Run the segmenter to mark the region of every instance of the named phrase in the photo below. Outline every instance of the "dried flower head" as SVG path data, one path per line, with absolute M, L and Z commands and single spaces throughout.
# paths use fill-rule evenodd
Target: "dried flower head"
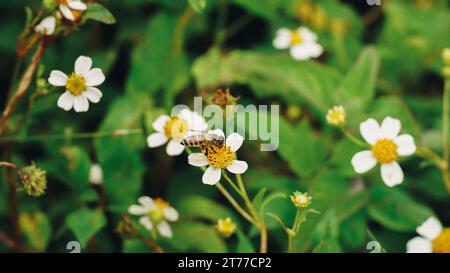
M 116 232 L 120 234 L 123 238 L 131 238 L 135 237 L 138 233 L 138 228 L 136 224 L 132 221 L 128 215 L 124 214 L 123 214 L 116 229 Z
M 237 102 L 240 98 L 240 96 L 236 97 L 232 96 L 228 87 L 224 92 L 222 89 L 221 89 L 216 90 L 216 92 L 214 96 L 211 101 L 212 101 L 212 103 L 222 107 L 226 107 L 228 105 L 236 105 Z
M 42 169 L 37 167 L 33 162 L 31 165 L 20 170 L 19 169 L 19 174 L 20 180 L 27 194 L 34 197 L 38 197 L 44 194 L 47 187 L 46 171 Z

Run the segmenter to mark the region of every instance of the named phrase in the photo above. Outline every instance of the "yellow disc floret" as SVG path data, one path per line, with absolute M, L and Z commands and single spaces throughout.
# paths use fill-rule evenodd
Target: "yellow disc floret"
M 450 253 L 450 228 L 445 228 L 442 232 L 432 243 L 432 247 L 433 253 Z
M 398 156 L 397 149 L 397 145 L 390 139 L 379 139 L 372 147 L 372 153 L 379 163 L 384 164 L 390 163 L 397 160 Z
M 181 140 L 189 130 L 187 122 L 182 119 L 177 117 L 173 117 L 170 121 L 166 123 L 164 127 L 164 131 L 166 135 L 169 139 Z
M 72 73 L 68 79 L 67 82 L 66 87 L 67 91 L 68 91 L 74 95 L 74 96 L 78 96 L 79 95 L 86 90 L 87 84 L 86 86 L 86 81 L 84 77 L 79 75 L 75 73 Z
M 223 169 L 231 165 L 231 163 L 235 160 L 236 156 L 235 154 L 231 149 L 231 148 L 226 145 L 222 145 L 220 146 L 216 145 L 212 145 L 207 148 L 207 158 L 209 165 L 214 167 Z
M 170 207 L 169 203 L 168 203 L 161 198 L 156 198 L 155 200 L 154 198 L 155 209 L 150 211 L 148 214 L 149 217 L 152 221 L 153 222 L 157 223 L 163 220 L 164 220 L 164 209 Z
M 291 35 L 291 45 L 298 45 L 302 43 L 303 43 L 303 38 L 297 30 L 294 30 Z
M 236 230 L 236 224 L 232 222 L 232 221 L 228 216 L 227 218 L 221 219 L 218 220 L 216 228 L 220 234 L 221 235 L 226 238 L 230 237 Z

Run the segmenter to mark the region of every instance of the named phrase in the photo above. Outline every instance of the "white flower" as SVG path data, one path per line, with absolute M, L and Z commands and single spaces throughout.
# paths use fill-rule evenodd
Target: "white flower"
M 100 68 L 92 68 L 92 58 L 81 56 L 77 58 L 75 65 L 75 72 L 68 76 L 63 72 L 56 70 L 52 70 L 48 80 L 50 84 L 60 87 L 65 87 L 67 91 L 58 98 L 57 106 L 67 111 L 71 110 L 72 106 L 76 112 L 86 112 L 89 108 L 89 101 L 93 103 L 98 103 L 102 97 L 102 93 L 99 89 L 95 87 L 103 83 L 105 79 L 105 76 Z
M 166 151 L 168 155 L 173 156 L 180 155 L 186 147 L 179 143 L 187 136 L 202 132 L 207 128 L 207 125 L 204 118 L 197 113 L 188 109 L 183 109 L 176 116 L 172 117 L 165 115 L 159 116 L 152 124 L 153 128 L 156 132 L 150 135 L 147 139 L 148 146 L 151 148 L 157 147 L 162 145 L 169 141 L 168 145 L 166 147 Z
M 296 60 L 308 60 L 312 58 L 316 58 L 323 54 L 323 49 L 321 45 L 317 41 L 317 35 L 306 27 L 301 27 L 295 30 L 291 30 L 287 28 L 281 28 L 276 32 L 276 36 L 273 42 L 274 47 L 278 49 L 290 49 L 291 56 Z
M 380 126 L 377 121 L 373 119 L 369 119 L 360 124 L 360 132 L 364 139 L 371 145 L 371 149 L 359 152 L 354 155 L 351 161 L 354 169 L 357 173 L 364 173 L 376 166 L 377 162 L 381 164 L 381 175 L 382 179 L 387 186 L 392 187 L 402 183 L 404 178 L 403 172 L 400 166 L 397 162 L 398 156 L 408 156 L 413 154 L 416 150 L 416 146 L 413 137 L 408 134 L 398 135 L 401 129 L 401 124 L 399 120 L 390 117 L 386 117 Z
M 143 196 L 137 199 L 140 205 L 131 205 L 128 210 L 129 214 L 140 216 L 139 223 L 143 226 L 148 230 L 152 230 L 155 226 L 159 233 L 164 237 L 171 238 L 172 236 L 172 231 L 167 221 L 173 222 L 178 220 L 179 216 L 177 211 L 172 207 L 167 202 L 160 198 L 153 199 L 147 196 Z
M 204 184 L 213 185 L 219 182 L 221 178 L 221 170 L 226 169 L 232 173 L 241 174 L 247 170 L 248 164 L 244 161 L 236 160 L 236 152 L 241 146 L 243 142 L 243 137 L 236 133 L 232 133 L 226 140 L 225 144 L 220 147 L 218 146 L 209 146 L 206 154 L 200 153 L 193 153 L 189 155 L 188 160 L 189 164 L 194 166 L 201 167 L 209 165 L 202 177 L 202 181 Z M 209 134 L 213 134 L 224 137 L 224 134 L 222 130 L 218 129 L 207 132 Z
M 430 217 L 416 229 L 417 233 L 422 236 L 418 236 L 408 241 L 406 247 L 408 253 L 450 253 L 450 229 L 446 228 L 445 230 L 439 220 L 434 217 Z
M 98 164 L 92 164 L 90 169 L 89 176 L 89 182 L 95 185 L 101 185 L 103 182 L 103 172 L 100 165 Z
M 37 25 L 36 25 L 34 29 L 35 31 L 36 32 L 40 34 L 49 36 L 53 34 L 55 30 L 56 25 L 56 21 L 55 17 L 51 16 L 49 16 L 45 18 Z
M 79 0 L 60 0 L 59 9 L 62 15 L 67 19 L 71 21 L 75 21 L 77 19 L 77 15 L 78 13 L 86 10 L 87 9 L 87 5 L 81 1 Z

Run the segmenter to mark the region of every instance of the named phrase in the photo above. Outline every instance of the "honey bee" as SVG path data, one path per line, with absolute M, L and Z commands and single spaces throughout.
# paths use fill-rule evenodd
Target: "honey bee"
M 210 149 L 207 148 L 215 146 L 217 147 L 221 147 L 223 146 L 225 142 L 225 138 L 222 136 L 215 134 L 203 133 L 199 133 L 201 134 L 197 134 L 186 137 L 181 141 L 181 144 L 187 147 L 196 147 L 200 148 L 203 154 L 206 154 Z

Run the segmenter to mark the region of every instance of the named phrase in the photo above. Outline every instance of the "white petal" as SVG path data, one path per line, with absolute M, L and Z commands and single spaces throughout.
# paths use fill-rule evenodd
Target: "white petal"
M 92 66 L 92 59 L 89 57 L 83 56 L 79 56 L 75 62 L 74 69 L 74 70 L 76 73 L 77 74 L 85 77 L 90 70 Z
M 429 240 L 431 240 L 431 241 L 435 239 L 441 234 L 443 229 L 442 225 L 438 219 L 434 217 L 430 217 L 416 229 L 417 233 Z
M 157 224 L 157 229 L 161 235 L 162 236 L 167 238 L 171 238 L 172 236 L 172 231 L 169 224 L 166 222 L 164 221 Z
M 389 117 L 386 117 L 383 121 L 381 125 L 381 133 L 383 138 L 394 139 L 396 138 L 399 133 L 401 129 L 401 125 L 400 120 Z
M 146 196 L 142 196 L 138 198 L 138 202 L 148 210 L 153 210 L 157 207 L 156 206 L 154 202 L 151 197 Z
M 52 16 L 49 16 L 45 18 L 35 27 L 35 31 L 39 33 L 47 35 L 51 35 L 54 33 L 56 25 L 56 18 Z
M 128 212 L 133 215 L 143 215 L 147 213 L 148 213 L 148 211 L 145 207 L 137 205 L 132 205 L 128 208 Z
M 206 121 L 205 121 L 204 117 L 193 111 L 191 111 L 187 109 L 183 109 L 179 114 L 180 118 L 181 118 L 187 122 L 189 130 L 195 132 L 203 132 L 207 127 Z
M 432 253 L 432 242 L 422 237 L 415 237 L 407 242 L 407 247 L 406 245 L 407 251 L 407 253 Z
M 372 145 L 375 144 L 378 139 L 380 139 L 381 135 L 381 130 L 379 125 L 377 121 L 373 119 L 369 119 L 360 124 L 360 132 L 363 137 L 366 141 L 368 143 Z
M 139 223 L 143 226 L 148 230 L 152 230 L 153 229 L 153 225 L 149 217 L 147 216 L 143 216 L 139 219 Z
M 75 97 L 69 92 L 66 91 L 66 92 L 62 94 L 59 98 L 57 102 L 57 106 L 67 111 L 71 110 L 73 106 Z
M 83 93 L 87 98 L 87 99 L 93 103 L 98 103 L 102 97 L 102 93 L 98 88 L 92 87 L 87 87 L 85 92 Z
M 290 30 L 286 28 L 281 28 L 276 32 L 276 36 L 273 42 L 274 47 L 278 49 L 285 49 L 290 47 L 291 39 L 291 30 Z
M 167 146 L 166 147 L 166 153 L 170 156 L 175 156 L 179 155 L 184 151 L 185 147 L 184 145 L 180 144 L 180 142 L 175 140 L 170 140 Z
M 85 77 L 87 86 L 97 86 L 101 84 L 105 81 L 105 77 L 101 69 L 99 68 L 94 68 L 92 69 L 86 73 Z
M 154 133 L 149 136 L 148 135 L 147 141 L 148 147 L 152 148 L 161 146 L 162 145 L 167 142 L 168 138 L 167 137 L 164 133 L 161 133 L 157 132 L 159 133 Z
M 225 137 L 225 136 L 224 132 L 220 129 L 214 129 L 216 130 L 212 130 L 208 131 L 208 134 L 211 134 L 223 137 Z
M 101 166 L 98 164 L 92 164 L 90 168 L 89 177 L 89 182 L 96 185 L 99 185 L 103 183 L 103 172 Z
M 179 215 L 177 211 L 173 208 L 172 207 L 168 207 L 169 208 L 165 208 L 163 211 L 165 218 L 169 221 L 177 221 L 179 217 Z
M 402 170 L 399 164 L 395 161 L 388 164 L 382 164 L 381 167 L 381 175 L 382 179 L 387 186 L 392 187 L 398 185 L 402 183 L 404 179 L 404 175 Z
M 301 61 L 306 60 L 308 60 L 313 57 L 312 56 L 311 52 L 309 50 L 308 46 L 305 44 L 300 44 L 302 45 L 297 45 L 292 47 L 290 50 L 291 55 L 293 59 Z
M 208 165 L 208 161 L 206 156 L 204 154 L 200 153 L 193 153 L 188 156 L 188 163 L 193 166 L 200 167 L 202 167 Z
M 56 70 L 52 70 L 54 71 L 51 71 L 50 76 L 48 80 L 49 83 L 54 86 L 65 86 L 67 83 L 68 77 L 64 72 Z
M 75 18 L 72 12 L 68 6 L 61 4 L 60 3 L 59 8 L 63 16 L 67 19 L 73 21 L 75 20 Z
M 229 171 L 236 174 L 241 174 L 245 172 L 248 168 L 248 164 L 244 161 L 234 160 L 231 165 L 228 166 L 227 169 Z
M 360 173 L 364 173 L 368 171 L 374 167 L 377 163 L 377 161 L 373 154 L 370 150 L 366 150 L 357 153 L 353 156 L 351 162 L 355 172 Z
M 78 11 L 83 11 L 87 9 L 87 5 L 84 3 L 80 1 L 76 0 L 71 0 L 73 1 L 69 1 L 68 5 L 71 9 L 80 10 Z
M 399 136 L 394 140 L 395 144 L 396 142 L 398 155 L 403 156 L 408 156 L 414 154 L 416 150 L 416 147 L 413 136 L 406 134 L 404 134 Z
M 226 140 L 226 145 L 230 147 L 232 151 L 236 152 L 241 146 L 243 144 L 243 140 L 244 140 L 242 136 L 237 133 L 232 133 L 234 134 L 229 135 Z
M 220 181 L 221 175 L 221 169 L 210 166 L 209 166 L 204 173 L 202 177 L 202 181 L 203 183 L 209 185 L 213 185 Z
M 154 121 L 152 125 L 153 129 L 157 131 L 158 132 L 164 132 L 164 126 L 172 119 L 169 116 L 165 115 L 161 115 Z
M 74 110 L 77 112 L 87 112 L 89 108 L 89 103 L 86 97 L 82 94 L 77 96 L 76 97 L 75 95 L 73 104 L 74 106 Z
M 317 39 L 317 34 L 316 34 L 306 27 L 301 27 L 297 30 L 300 35 L 305 43 L 315 43 Z

